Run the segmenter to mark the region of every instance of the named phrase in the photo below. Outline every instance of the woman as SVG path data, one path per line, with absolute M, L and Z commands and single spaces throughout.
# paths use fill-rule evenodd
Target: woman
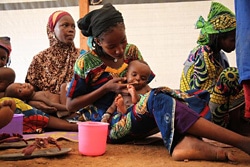
M 50 15 L 47 26 L 47 32 L 50 43 L 50 47 L 41 52 L 34 57 L 29 67 L 25 81 L 31 84 L 38 90 L 49 91 L 52 93 L 59 94 L 61 85 L 64 83 L 69 82 L 73 75 L 73 66 L 79 54 L 79 49 L 75 48 L 73 41 L 75 37 L 75 23 L 72 17 L 68 12 L 64 11 L 56 11 Z
M 75 73 L 68 90 L 67 95 L 67 108 L 71 111 L 76 111 L 80 109 L 85 120 L 100 121 L 108 108 L 112 103 L 117 93 L 125 93 L 126 84 L 119 83 L 124 79 L 116 77 L 125 75 L 127 68 L 127 63 L 135 59 L 142 59 L 139 51 L 135 46 L 127 43 L 123 18 L 120 12 L 115 9 L 111 4 L 105 4 L 102 8 L 92 11 L 79 20 L 78 25 L 83 35 L 93 37 L 93 50 L 80 56 L 75 65 Z M 132 105 L 120 122 L 121 135 L 116 138 L 109 134 L 109 142 L 114 143 L 130 139 L 141 138 L 151 134 L 152 130 L 160 130 L 166 147 L 175 160 L 193 159 L 214 160 L 235 160 L 232 153 L 204 142 L 196 137 L 204 137 L 226 143 L 237 147 L 250 154 L 250 138 L 245 137 L 218 126 L 202 118 L 187 106 L 187 105 L 176 100 L 170 96 L 153 89 L 145 101 L 145 110 L 136 111 Z M 110 127 L 117 123 L 115 117 L 112 117 Z
M 216 2 L 212 2 L 210 11 L 207 22 L 201 16 L 196 24 L 197 28 L 201 28 L 200 35 L 197 42 L 198 46 L 193 49 L 189 55 L 188 58 L 184 64 L 184 68 L 181 77 L 180 91 L 186 91 L 192 89 L 200 89 L 210 91 L 211 97 L 209 106 L 212 114 L 212 121 L 217 124 L 224 127 L 229 127 L 230 116 L 229 109 L 244 101 L 242 87 L 239 83 L 239 76 L 237 68 L 233 67 L 229 67 L 229 63 L 225 54 L 223 51 L 230 53 L 235 49 L 235 42 L 236 22 L 235 15 L 227 8 L 221 4 Z
M 9 86 L 7 85 L 9 85 L 15 81 L 15 77 L 16 77 L 14 70 L 6 66 L 10 65 L 10 54 L 12 49 L 11 48 L 10 38 L 6 36 L 4 37 L 0 37 L 0 98 L 4 96 L 5 89 Z
M 11 48 L 10 38 L 6 36 L 4 37 L 0 37 L 0 67 L 4 67 L 10 64 L 10 54 L 12 49 Z

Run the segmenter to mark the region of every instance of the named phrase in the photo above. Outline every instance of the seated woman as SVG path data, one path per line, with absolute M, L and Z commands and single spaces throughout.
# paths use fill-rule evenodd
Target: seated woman
M 7 86 L 15 81 L 15 71 L 8 67 L 5 67 L 9 64 L 10 60 L 10 54 L 12 49 L 11 48 L 10 38 L 8 37 L 0 37 L 0 98 L 4 96 L 5 88 L 6 90 Z
M 75 22 L 71 14 L 65 11 L 58 10 L 54 12 L 49 16 L 48 21 L 46 26 L 47 30 L 48 40 L 50 46 L 37 54 L 33 58 L 31 63 L 29 66 L 25 80 L 25 82 L 29 83 L 34 86 L 36 91 L 50 91 L 51 93 L 58 94 L 63 83 L 68 83 L 73 75 L 73 68 L 74 64 L 80 53 L 80 49 L 75 47 L 74 40 L 76 31 L 75 26 Z
M 9 63 L 10 65 L 10 54 L 12 49 L 11 47 L 10 38 L 6 36 L 2 37 L 0 37 L 0 67 L 4 67 L 8 65 Z
M 8 67 L 0 67 L 0 98 L 5 96 L 4 95 L 4 94 L 7 87 L 15 81 L 15 74 L 14 70 Z
M 224 52 L 229 53 L 235 50 L 235 44 L 236 22 L 235 16 L 233 12 L 223 5 L 217 2 L 212 2 L 207 22 L 203 17 L 200 17 L 196 24 L 196 27 L 201 29 L 199 37 L 197 41 L 198 45 L 190 53 L 186 61 L 185 60 L 183 71 L 181 75 L 180 86 L 180 91 L 185 91 L 195 89 L 207 90 L 211 95 L 209 105 L 212 115 L 212 121 L 221 126 L 228 128 L 236 128 L 233 126 L 229 126 L 234 123 L 234 117 L 231 117 L 230 109 L 243 104 L 244 98 L 242 87 L 239 83 L 239 78 L 238 69 L 235 67 L 230 67 L 228 60 Z
M 49 91 L 35 91 L 33 86 L 31 84 L 27 83 L 12 83 L 7 87 L 5 92 L 5 96 L 10 97 L 14 97 L 22 100 L 29 104 L 38 109 L 42 109 L 42 111 L 51 115 L 58 115 L 56 116 L 60 118 L 71 115 L 69 114 L 71 113 L 67 110 L 66 105 L 66 84 L 63 84 L 62 87 L 60 94 L 56 94 L 52 93 Z M 35 101 L 40 103 L 34 103 L 33 104 L 31 103 Z

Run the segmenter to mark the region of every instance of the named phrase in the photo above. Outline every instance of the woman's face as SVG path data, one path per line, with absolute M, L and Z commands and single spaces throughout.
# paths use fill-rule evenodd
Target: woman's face
M 59 41 L 60 40 L 62 42 L 66 43 L 70 44 L 68 43 L 73 43 L 73 42 L 75 35 L 75 23 L 72 17 L 68 15 L 66 15 L 62 17 L 56 24 L 54 30 L 55 35 Z
M 226 52 L 229 53 L 235 50 L 235 35 L 236 37 L 235 31 L 231 31 L 233 32 L 229 33 L 227 37 L 223 38 L 221 38 L 219 42 L 220 44 L 221 49 Z
M 8 60 L 8 54 L 6 50 L 1 47 L 0 48 L 0 67 L 3 67 L 7 64 Z
M 101 35 L 101 37 L 95 39 L 97 44 L 102 47 L 103 51 L 115 59 L 118 59 L 123 58 L 125 49 L 127 44 L 127 40 L 125 32 L 125 28 L 123 24 L 118 24 L 118 25 L 114 27 L 107 32 Z

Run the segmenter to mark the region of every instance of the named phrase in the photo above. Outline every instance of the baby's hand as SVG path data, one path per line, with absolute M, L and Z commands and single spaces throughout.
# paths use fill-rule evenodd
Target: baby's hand
M 52 112 L 56 112 L 57 110 L 57 108 L 55 107 L 46 106 L 44 109 L 47 111 Z

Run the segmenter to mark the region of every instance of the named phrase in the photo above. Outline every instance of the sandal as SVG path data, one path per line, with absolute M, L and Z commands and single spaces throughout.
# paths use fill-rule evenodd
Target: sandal
M 25 147 L 29 144 L 28 143 L 24 138 L 23 140 L 23 136 L 19 134 L 15 133 L 14 133 L 11 135 L 6 133 L 2 133 L 1 135 L 0 133 L 0 147 L 1 149 L 12 148 L 20 148 Z
M 46 137 L 48 138 L 36 138 L 34 142 L 22 150 L 22 152 L 18 153 L 8 154 L 0 155 L 0 159 L 5 160 L 15 160 L 28 159 L 37 157 L 41 157 L 54 156 L 65 154 L 72 150 L 70 149 L 72 148 L 61 148 L 57 143 L 55 139 L 51 137 Z M 52 144 L 56 146 L 58 148 L 47 148 L 48 143 L 49 144 Z M 36 149 L 40 149 L 36 151 L 35 151 Z M 44 148 L 46 149 L 41 149 Z
M 19 160 L 35 158 L 40 157 L 52 157 L 62 155 L 69 153 L 72 149 L 70 148 L 63 148 L 60 150 L 57 149 L 59 148 L 51 148 L 47 149 L 34 151 L 31 155 L 24 155 L 24 153 L 18 153 L 6 154 L 0 155 L 0 159 L 3 160 L 10 161 Z

